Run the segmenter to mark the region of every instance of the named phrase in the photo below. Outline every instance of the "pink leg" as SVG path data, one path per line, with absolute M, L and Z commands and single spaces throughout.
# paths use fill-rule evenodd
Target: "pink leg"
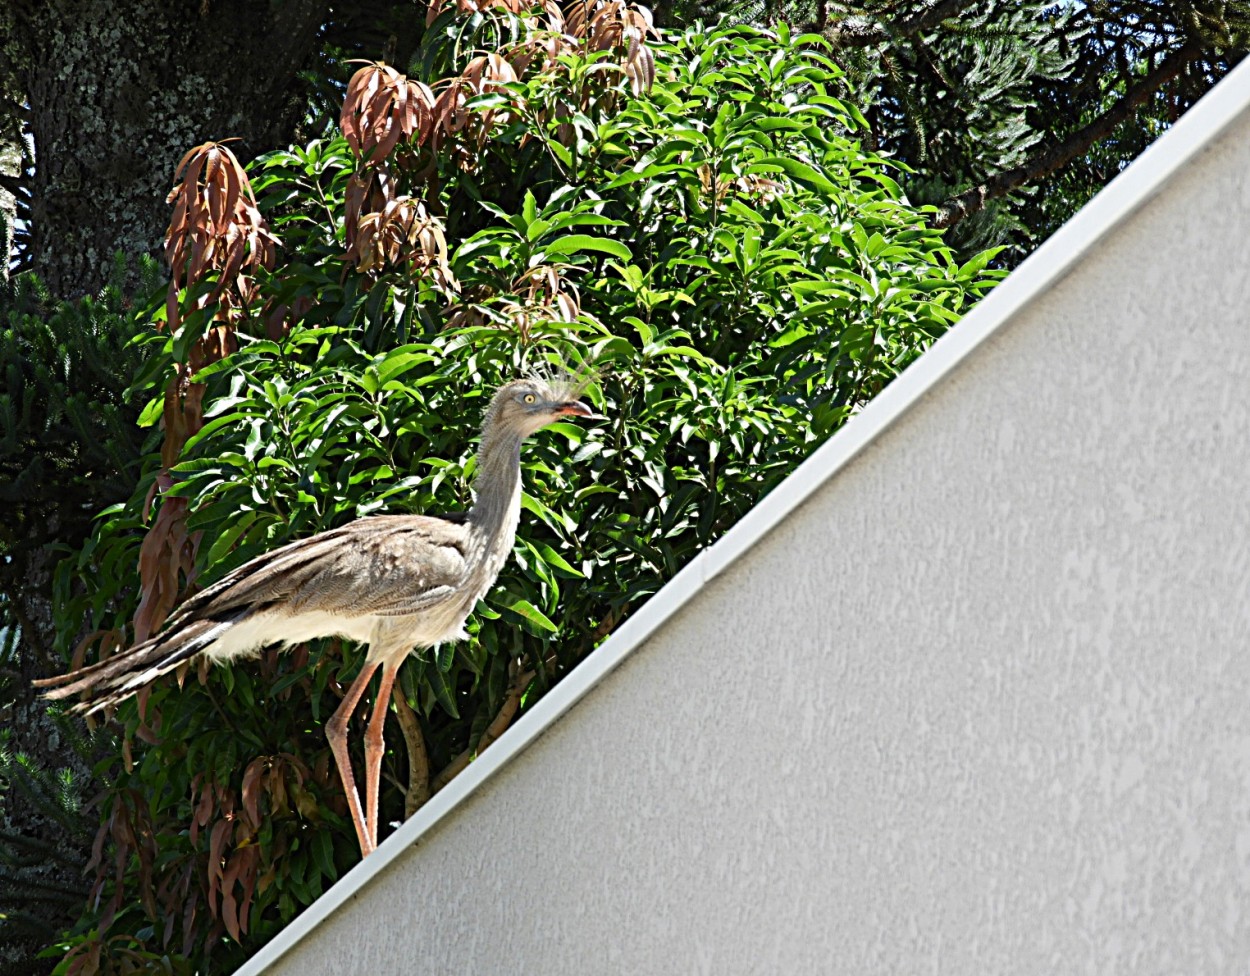
M 371 852 L 373 848 L 352 771 L 347 745 L 347 724 L 379 664 L 366 664 L 349 687 L 343 700 L 330 719 L 326 730 L 347 799 L 363 856 Z
M 383 668 L 379 689 L 365 735 L 367 824 L 369 829 L 372 848 L 376 848 L 378 840 L 380 776 L 384 747 L 384 725 L 390 702 L 393 683 L 399 666 L 388 662 Z

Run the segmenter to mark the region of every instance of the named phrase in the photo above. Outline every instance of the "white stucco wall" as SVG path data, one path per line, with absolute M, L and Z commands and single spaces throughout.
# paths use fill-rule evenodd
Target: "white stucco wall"
M 1060 281 L 1029 304 L 778 527 L 707 586 L 564 717 L 265 971 L 276 974 L 848 974 L 1250 973 L 1250 138 L 1247 113 Z

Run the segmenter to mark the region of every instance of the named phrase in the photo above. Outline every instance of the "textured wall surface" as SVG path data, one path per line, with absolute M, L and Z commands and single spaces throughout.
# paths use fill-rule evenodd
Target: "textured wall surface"
M 268 971 L 285 974 L 912 974 L 1229 974 L 1250 972 L 1250 254 L 1250 116 L 1244 116 L 1067 276 L 1003 329 L 761 543 L 719 577 L 544 736 Z

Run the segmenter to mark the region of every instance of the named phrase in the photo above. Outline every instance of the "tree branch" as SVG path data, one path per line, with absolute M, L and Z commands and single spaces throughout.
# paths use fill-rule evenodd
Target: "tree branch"
M 1199 41 L 1193 40 L 1173 52 L 1126 92 L 1123 98 L 1098 118 L 1070 135 L 1059 144 L 1042 150 L 1020 165 L 995 175 L 983 183 L 948 199 L 930 219 L 930 225 L 936 228 L 948 228 L 984 208 L 988 201 L 1004 195 L 1020 185 L 1041 179 L 1060 169 L 1112 134 L 1118 126 L 1132 117 L 1140 106 L 1161 88 L 1180 74 L 1186 66 L 1202 58 L 1203 48 Z
M 405 820 L 411 817 L 431 796 L 428 755 L 419 721 L 413 709 L 409 706 L 399 682 L 393 686 L 392 697 L 406 745 L 408 760 L 408 786 L 405 792 Z
M 894 37 L 901 36 L 909 37 L 932 28 L 971 5 L 972 0 L 926 0 L 918 13 L 902 19 L 889 31 L 879 23 L 858 17 L 848 18 L 839 22 L 831 28 L 824 31 L 824 35 L 834 49 L 850 47 L 863 47 L 887 41 Z

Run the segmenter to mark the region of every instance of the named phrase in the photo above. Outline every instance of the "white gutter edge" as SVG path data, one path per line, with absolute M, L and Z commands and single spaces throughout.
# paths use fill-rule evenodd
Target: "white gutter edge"
M 725 570 L 928 393 L 944 377 L 1040 293 L 1061 279 L 1091 248 L 1129 216 L 1145 205 L 1182 166 L 1209 146 L 1250 103 L 1250 57 L 1209 92 L 1148 149 L 912 365 L 713 545 L 694 559 L 466 769 L 247 962 L 234 976 L 257 976 L 344 904 L 538 737 L 648 639 L 707 583 Z

